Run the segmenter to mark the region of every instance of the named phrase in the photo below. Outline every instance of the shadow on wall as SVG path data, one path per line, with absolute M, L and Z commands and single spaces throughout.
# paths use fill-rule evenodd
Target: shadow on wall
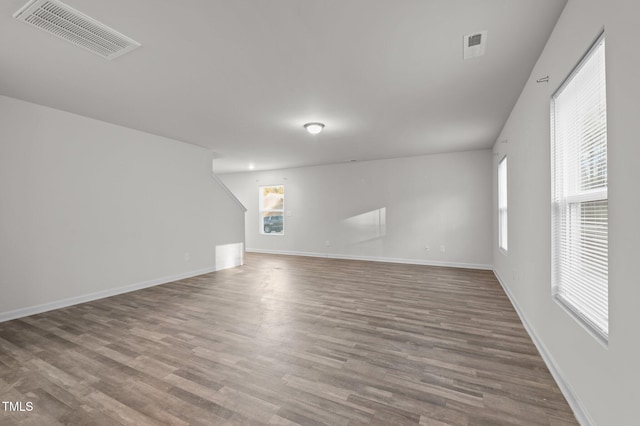
M 216 270 L 220 270 L 234 267 L 244 265 L 244 243 L 232 243 L 234 244 L 217 245 L 215 249 L 215 257 L 216 259 L 215 264 Z
M 386 206 L 378 209 L 357 215 L 343 220 L 341 224 L 342 232 L 346 239 L 351 245 L 368 242 L 384 238 L 386 235 Z

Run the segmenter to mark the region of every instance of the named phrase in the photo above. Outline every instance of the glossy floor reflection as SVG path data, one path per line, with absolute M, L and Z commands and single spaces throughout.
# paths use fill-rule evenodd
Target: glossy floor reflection
M 247 254 L 244 266 L 0 324 L 0 396 L 3 401 L 33 402 L 33 412 L 0 412 L 0 424 L 184 425 L 188 424 L 225 425 L 275 424 L 286 425 L 573 425 L 577 422 L 493 274 L 487 271 L 257 254 Z

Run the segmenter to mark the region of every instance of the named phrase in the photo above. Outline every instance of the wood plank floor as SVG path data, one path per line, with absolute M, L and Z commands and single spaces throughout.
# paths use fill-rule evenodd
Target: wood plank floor
M 0 400 L 33 402 L 32 412 L 9 412 L 0 405 L 0 425 L 154 425 L 158 424 L 233 425 L 273 424 L 281 425 L 573 425 L 577 422 L 492 272 L 433 267 L 255 254 L 247 254 L 244 266 L 0 324 Z

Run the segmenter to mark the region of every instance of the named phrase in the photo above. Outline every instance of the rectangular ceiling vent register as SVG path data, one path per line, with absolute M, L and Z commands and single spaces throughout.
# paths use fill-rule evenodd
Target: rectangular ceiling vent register
M 483 31 L 481 32 L 469 34 L 464 36 L 463 41 L 463 57 L 465 60 L 485 55 L 486 45 L 487 31 Z
M 142 46 L 139 43 L 92 18 L 85 15 L 57 0 L 30 0 L 12 16 L 17 20 L 22 21 L 90 51 L 104 58 L 111 60 Z

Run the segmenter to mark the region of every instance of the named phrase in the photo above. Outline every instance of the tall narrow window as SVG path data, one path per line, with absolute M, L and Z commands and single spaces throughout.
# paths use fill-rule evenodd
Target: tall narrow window
M 276 186 L 265 186 L 259 188 L 259 210 L 260 232 L 264 234 L 278 234 L 282 235 L 284 232 L 284 185 L 278 185 Z
M 554 297 L 580 321 L 604 340 L 608 340 L 608 230 L 607 121 L 605 71 L 605 39 L 602 35 L 572 73 L 552 97 L 552 290 Z
M 506 252 L 508 249 L 508 239 L 507 194 L 507 157 L 505 156 L 498 164 L 498 242 L 499 248 Z

